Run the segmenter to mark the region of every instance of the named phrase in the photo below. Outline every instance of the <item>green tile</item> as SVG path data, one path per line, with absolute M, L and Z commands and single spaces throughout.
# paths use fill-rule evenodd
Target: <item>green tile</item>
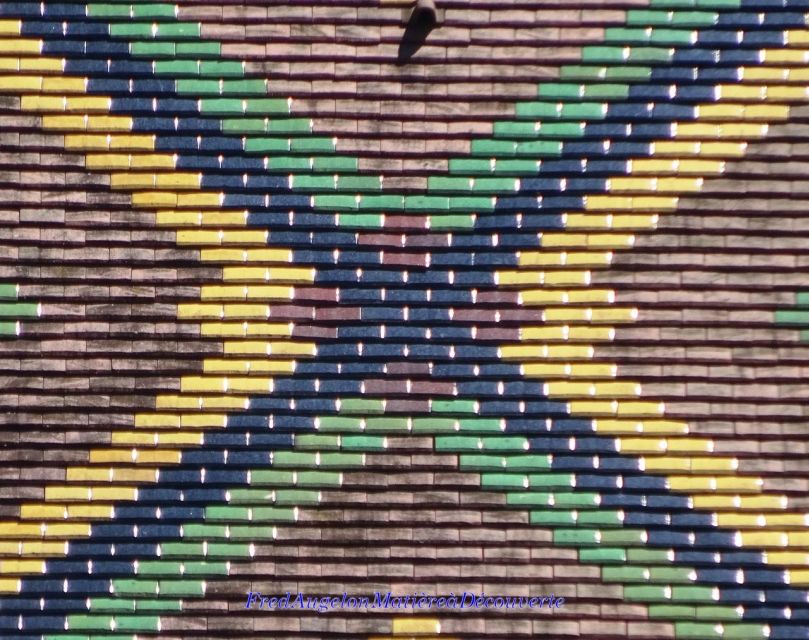
M 601 548 L 583 549 L 579 550 L 579 558 L 581 563 L 602 564 L 622 564 L 626 562 L 627 555 L 625 550 L 620 548 L 606 547 L 599 547 Z
M 809 325 L 809 310 L 778 310 L 775 314 L 775 322 L 781 324 L 790 324 Z M 0 305 L 0 315 L 2 315 L 2 310 L 4 305 Z
M 627 65 L 608 69 L 605 77 L 607 81 L 628 82 L 648 82 L 651 78 L 652 72 L 651 67 Z
M 562 149 L 562 143 L 558 141 L 544 140 L 535 140 L 537 141 L 524 142 L 517 144 L 515 151 L 516 155 L 529 155 L 533 157 L 552 157 L 561 155 Z
M 267 132 L 268 124 L 268 120 L 261 118 L 229 118 L 221 120 L 222 131 L 229 134 L 262 134 Z M 284 139 L 283 144 L 279 145 L 281 151 L 286 151 L 288 146 L 288 141 Z
M 220 91 L 219 80 L 187 79 L 178 79 L 176 82 L 176 90 L 178 94 L 185 94 L 194 96 L 215 95 L 219 95 Z
M 303 487 L 319 487 L 330 488 L 339 487 L 343 484 L 340 472 L 316 471 L 302 471 L 297 473 L 297 481 L 296 486 Z M 343 439 L 343 444 L 345 447 L 345 439 L 363 437 L 365 436 L 345 436 Z
M 586 85 L 584 91 L 584 97 L 588 99 L 611 100 L 624 100 L 628 98 L 629 94 L 629 86 L 625 84 L 601 83 L 603 84 L 594 84 Z
M 632 548 L 627 551 L 630 563 L 647 564 L 665 564 L 673 561 L 672 557 L 669 556 L 669 552 L 663 549 L 657 549 L 648 547 L 642 548 Z
M 738 9 L 741 5 L 741 0 L 695 0 L 695 6 L 707 9 Z
M 109 28 L 111 37 L 126 38 L 151 38 L 153 34 L 152 29 L 152 24 L 145 22 L 122 22 L 118 23 L 111 23 Z M 128 6 L 127 13 L 128 15 Z
M 440 211 L 449 209 L 449 200 L 447 197 L 426 195 L 409 195 L 404 197 L 404 206 L 406 210 L 425 211 Z
M 599 531 L 592 529 L 586 529 L 558 528 L 553 533 L 553 538 L 554 544 L 562 546 L 598 546 L 600 543 L 597 537 Z M 549 496 L 551 494 L 543 494 Z
M 310 453 L 291 451 L 277 451 L 273 453 L 272 465 L 276 467 L 299 467 L 304 468 L 309 467 L 313 468 L 317 466 L 316 457 L 317 459 L 317 453 Z
M 212 558 L 221 558 L 225 559 L 234 558 L 243 559 L 251 557 L 250 554 L 249 544 L 239 543 L 228 543 L 218 542 L 209 544 L 207 550 L 207 557 Z
M 335 188 L 335 181 L 333 176 L 329 175 L 313 175 L 303 174 L 292 176 L 292 188 L 295 189 L 315 191 L 322 191 L 326 190 L 333 191 Z
M 197 75 L 199 72 L 199 62 L 192 60 L 188 60 L 179 59 L 175 60 L 157 61 L 154 65 L 154 73 L 158 75 L 164 74 L 169 75 Z
M 150 561 L 147 560 L 138 562 L 138 576 L 145 576 L 178 575 L 182 574 L 182 567 L 180 562 L 170 562 L 158 560 Z
M 538 87 L 538 93 L 539 97 L 557 99 L 561 100 L 576 99 L 580 99 L 582 90 L 581 85 L 574 83 L 568 83 L 550 82 L 548 83 L 540 83 Z
M 110 3 L 93 3 L 87 5 L 87 16 L 95 18 L 105 18 L 130 17 L 130 4 Z
M 705 606 L 696 606 L 694 609 L 694 618 L 718 622 L 735 621 L 739 621 L 742 617 L 735 607 L 716 605 L 709 605 Z
M 246 100 L 246 113 L 252 114 L 273 115 L 285 115 L 289 114 L 289 105 L 288 100 L 276 98 L 250 98 Z
M 513 175 L 533 175 L 537 173 L 539 168 L 537 160 L 525 159 L 497 159 L 495 163 L 494 172 L 499 173 Z
M 534 122 L 517 121 L 511 122 L 495 122 L 493 129 L 493 137 L 498 138 L 534 138 L 536 135 L 536 126 Z
M 523 492 L 511 492 L 506 494 L 506 500 L 508 505 L 513 506 L 524 506 L 547 507 L 551 505 L 552 494 L 536 492 L 525 491 Z
M 449 171 L 452 175 L 454 173 L 469 174 L 487 174 L 492 170 L 491 161 L 488 159 L 466 158 L 454 158 L 449 160 Z
M 267 164 L 268 171 L 293 171 L 308 172 L 310 162 L 308 158 L 296 156 L 269 156 Z
M 669 9 L 682 8 L 688 8 L 696 6 L 696 0 L 649 0 L 649 6 L 656 8 L 665 8 Z
M 340 175 L 337 180 L 337 190 L 348 190 L 357 192 L 372 191 L 379 191 L 382 187 L 380 176 L 362 176 Z M 331 139 L 329 143 L 331 146 Z
M 384 412 L 384 406 L 382 400 L 357 398 L 347 398 L 341 400 L 340 405 L 339 412 L 343 414 L 357 414 L 361 415 L 368 414 L 380 414 Z
M 659 604 L 649 605 L 648 614 L 650 618 L 677 620 L 685 620 L 694 619 L 696 614 L 695 608 L 687 605 L 671 605 L 667 604 L 661 605 Z M 717 621 L 721 620 L 717 617 Z
M 523 474 L 515 473 L 481 473 L 481 487 L 488 489 L 508 489 L 513 490 L 515 489 L 522 490 L 526 488 L 527 477 Z
M 320 502 L 320 494 L 318 490 L 295 489 L 278 489 L 276 492 L 276 504 L 279 506 L 305 506 L 318 505 Z
M 492 192 L 500 194 L 503 192 L 518 191 L 518 181 L 512 178 L 502 177 L 483 177 L 474 179 L 473 191 L 478 192 Z M 460 198 L 461 201 L 469 200 L 469 198 Z M 484 201 L 489 200 L 484 198 Z
M 530 524 L 547 527 L 568 527 L 576 525 L 576 519 L 574 513 L 568 510 L 541 510 L 533 511 L 529 512 L 529 520 Z
M 632 583 L 643 583 L 647 582 L 647 569 L 641 566 L 636 566 L 626 565 L 624 566 L 606 566 L 602 568 L 602 578 L 605 582 Z
M 474 228 L 474 218 L 470 215 L 434 215 L 430 217 L 430 228 L 434 231 L 458 229 L 470 229 Z
M 194 38 L 198 39 L 201 37 L 200 28 L 200 23 L 181 22 L 175 23 L 164 23 L 158 24 L 156 37 L 161 38 Z
M 672 17 L 671 24 L 674 26 L 685 27 L 704 28 L 714 26 L 719 18 L 717 13 L 709 11 L 674 11 Z
M 338 226 L 352 228 L 368 228 L 375 229 L 382 228 L 383 224 L 383 217 L 379 214 L 348 214 L 342 213 L 338 215 Z
M 654 47 L 634 47 L 630 49 L 629 62 L 652 63 L 669 63 L 672 59 L 672 52 L 670 48 Z
M 260 504 L 272 501 L 272 493 L 267 489 L 249 489 L 239 488 L 229 490 L 229 503 L 234 505 L 243 504 L 249 505 L 252 504 Z
M 699 585 L 683 586 L 675 585 L 670 588 L 672 592 L 671 597 L 672 601 L 700 603 L 709 602 L 713 600 L 713 587 Z
M 480 444 L 480 439 L 475 436 L 453 435 L 442 435 L 435 437 L 434 445 L 436 451 L 478 451 L 481 449 Z
M 16 328 L 16 323 L 12 321 L 0 321 L 0 337 L 14 337 L 17 335 Z
M 345 195 L 341 194 L 329 195 L 314 195 L 314 207 L 336 210 L 349 210 L 356 209 L 358 206 L 357 198 L 353 195 Z
M 606 510 L 596 509 L 583 511 L 579 513 L 579 524 L 583 526 L 612 527 L 618 527 L 623 525 L 619 512 L 614 510 Z M 569 494 L 572 495 L 579 495 L 577 494 Z M 564 506 L 569 506 L 565 504 Z
M 667 11 L 645 10 L 628 10 L 626 14 L 626 24 L 629 26 L 666 26 L 670 24 L 672 20 L 672 13 Z
M 395 211 L 404 209 L 404 197 L 397 195 L 363 195 L 359 204 L 359 208 L 364 210 L 369 209 L 387 211 Z
M 229 572 L 226 562 L 214 562 L 194 561 L 184 563 L 184 575 L 189 576 L 227 576 Z M 233 526 L 233 529 L 238 528 Z
M 507 140 L 500 140 L 478 139 L 471 142 L 471 155 L 501 156 L 506 156 L 513 155 L 517 144 L 513 141 Z
M 270 119 L 268 125 L 268 133 L 280 133 L 292 135 L 310 133 L 311 129 L 311 120 L 304 118 L 279 118 L 275 119 Z
M 339 439 L 337 435 L 319 434 L 302 434 L 294 436 L 295 448 L 298 449 L 334 450 L 339 450 Z
M 425 434 L 444 433 L 456 432 L 456 420 L 452 418 L 428 417 L 419 417 L 413 419 L 413 433 Z
M 202 114 L 223 115 L 240 115 L 244 113 L 244 101 L 234 98 L 205 98 L 200 101 L 200 111 Z
M 500 471 L 504 470 L 504 458 L 498 455 L 476 454 L 463 454 L 459 456 L 459 467 L 465 470 L 477 470 Z
M 650 569 L 650 582 L 662 582 L 668 584 L 690 584 L 694 581 L 690 578 L 694 570 L 688 567 L 674 566 L 652 566 Z
M 602 66 L 578 65 L 563 65 L 560 69 L 560 79 L 571 82 L 578 81 L 584 81 L 588 82 L 604 80 L 606 68 Z
M 182 558 L 187 558 L 202 557 L 204 554 L 203 542 L 166 542 L 161 545 L 162 557 L 167 558 L 175 557 Z
M 36 317 L 38 314 L 38 303 L 22 302 L 7 302 L 5 303 L 0 303 L 0 317 Z
M 145 41 L 131 42 L 130 51 L 133 56 L 162 57 L 174 57 L 176 53 L 175 43 L 171 42 Z
M 252 513 L 254 522 L 275 522 L 290 523 L 295 521 L 294 509 L 290 508 L 272 507 L 254 507 Z
M 562 105 L 561 114 L 564 119 L 583 120 L 600 120 L 605 117 L 607 105 L 603 104 L 583 102 L 585 103 L 573 103 Z
M 604 38 L 605 42 L 613 42 L 622 45 L 626 45 L 634 43 L 645 43 L 649 42 L 650 36 L 645 28 L 614 27 L 610 27 L 605 30 Z
M 528 443 L 527 439 L 521 436 L 481 436 L 481 440 L 484 451 L 511 451 L 516 452 L 528 450 Z
M 183 537 L 185 540 L 212 539 L 225 539 L 227 536 L 227 527 L 224 525 L 200 523 L 190 523 L 183 525 Z M 262 472 L 253 472 L 253 477 L 257 473 Z M 191 555 L 197 555 L 192 553 Z
M 291 151 L 298 153 L 330 153 L 334 151 L 335 147 L 335 143 L 333 138 L 317 137 L 303 137 L 301 138 L 293 138 L 291 141 Z M 379 178 L 374 178 L 379 183 Z
M 634 529 L 606 529 L 601 531 L 601 540 L 602 544 L 620 546 L 645 546 L 645 531 Z
M 727 624 L 723 625 L 723 640 L 754 640 L 768 638 L 770 637 L 769 626 L 752 623 L 738 623 L 736 624 Z
M 386 417 L 370 417 L 366 419 L 365 428 L 366 432 L 382 432 L 405 433 L 409 433 L 409 423 L 407 417 L 384 416 Z
M 225 79 L 222 83 L 222 95 L 230 94 L 245 95 L 266 95 L 266 85 L 264 80 L 256 79 Z M 307 119 L 307 128 L 303 131 L 308 132 L 310 129 Z M 302 130 L 296 128 L 294 131 L 298 132 Z M 273 131 L 272 127 L 270 130 Z
M 256 525 L 234 525 L 230 527 L 230 541 L 256 542 L 264 540 L 273 540 L 273 531 L 272 527 L 268 527 L 262 524 Z
M 72 631 L 108 631 L 112 629 L 112 625 L 113 617 L 104 615 L 81 614 L 79 615 L 67 615 L 68 629 Z
M 511 471 L 517 471 L 534 472 L 540 470 L 549 469 L 551 465 L 551 457 L 547 454 L 519 454 L 505 456 L 506 468 Z
M 707 640 L 715 638 L 722 638 L 723 635 L 716 624 L 712 623 L 675 622 L 675 637 L 680 638 L 685 638 L 695 640 Z
M 320 466 L 323 468 L 332 468 L 347 469 L 360 468 L 364 466 L 364 455 L 353 453 L 325 453 L 320 455 Z
M 176 45 L 177 56 L 189 56 L 203 58 L 219 57 L 221 54 L 221 43 L 209 41 L 200 41 L 196 42 L 178 42 Z
M 120 596 L 155 595 L 158 593 L 158 582 L 154 580 L 130 579 L 112 579 L 113 592 Z M 163 545 L 164 552 L 167 545 Z M 199 545 L 200 549 L 201 552 L 201 545 Z
M 554 506 L 561 508 L 578 508 L 587 509 L 597 507 L 599 503 L 599 495 L 591 492 L 554 492 Z M 588 524 L 583 522 L 580 524 Z
M 205 508 L 205 517 L 206 521 L 245 521 L 249 520 L 249 507 L 225 505 L 213 505 Z
M 455 400 L 433 400 L 431 403 L 431 411 L 437 413 L 456 413 L 463 414 L 476 413 L 476 402 L 473 400 L 465 400 L 457 399 Z
M 660 585 L 651 585 L 647 586 L 637 585 L 628 585 L 623 587 L 623 595 L 625 600 L 629 602 L 646 602 L 650 603 L 657 602 L 668 602 L 667 587 Z
M 356 172 L 358 169 L 358 159 L 356 158 L 341 156 L 322 156 L 313 158 L 313 171 L 344 172 Z
M 617 46 L 586 46 L 582 48 L 582 61 L 586 63 L 619 63 L 624 61 L 624 48 Z
M 318 418 L 318 430 L 323 431 L 352 432 L 357 432 L 361 430 L 361 419 L 347 416 L 326 416 Z
M 688 46 L 692 45 L 692 31 L 683 29 L 672 29 L 654 28 L 649 40 L 653 44 L 660 45 L 683 46 Z
M 448 207 L 451 211 L 488 212 L 493 211 L 495 207 L 495 199 L 491 196 L 477 196 L 452 196 L 448 198 Z M 500 177 L 493 178 L 493 180 L 504 180 L 514 182 L 514 179 L 507 179 Z M 488 180 L 488 178 L 476 178 L 476 182 L 484 180 Z
M 139 18 L 155 19 L 160 18 L 175 18 L 175 5 L 167 3 L 144 3 L 136 2 L 131 4 L 134 17 Z
M 472 179 L 465 176 L 430 176 L 428 179 L 428 190 L 435 192 L 463 192 L 472 190 Z
M 577 138 L 582 136 L 584 132 L 583 123 L 577 122 L 551 122 L 549 123 L 543 123 L 539 130 L 538 134 L 542 137 L 560 138 Z
M 208 61 L 202 61 L 199 66 L 199 73 L 204 76 L 213 76 L 218 78 L 231 77 L 242 77 L 245 73 L 241 62 L 233 60 L 210 60 Z
M 137 615 L 128 616 L 124 615 L 117 615 L 115 618 L 115 631 L 120 632 L 156 633 L 159 629 L 159 618 L 155 616 Z M 166 583 L 160 582 L 161 594 L 164 593 L 163 585 Z M 172 595 L 170 591 L 166 590 L 165 594 Z
M 136 609 L 138 612 L 161 613 L 181 613 L 183 609 L 181 600 L 157 599 L 140 599 L 136 601 Z
M 9 283 L 2 283 L 0 286 L 0 299 L 16 299 L 18 295 L 17 290 L 17 285 Z
M 135 611 L 135 600 L 129 599 L 105 597 L 100 598 L 90 598 L 90 604 L 89 609 L 92 611 L 103 612 L 101 611 L 112 612 L 122 612 Z
M 499 418 L 483 417 L 485 418 L 473 417 L 462 417 L 457 420 L 458 430 L 464 432 L 503 433 L 503 426 Z
M 531 488 L 550 489 L 568 489 L 574 486 L 574 474 L 555 472 L 553 473 L 529 474 L 529 485 Z M 545 468 L 549 468 L 551 463 L 547 462 Z

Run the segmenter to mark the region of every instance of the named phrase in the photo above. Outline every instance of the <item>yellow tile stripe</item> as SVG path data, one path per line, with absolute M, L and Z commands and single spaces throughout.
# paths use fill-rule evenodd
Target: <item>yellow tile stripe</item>
M 588 286 L 591 268 L 607 268 L 612 255 L 596 249 L 631 248 L 635 236 L 616 232 L 616 219 L 620 219 L 622 231 L 650 231 L 656 227 L 658 215 L 677 211 L 679 197 L 700 192 L 704 179 L 723 174 L 725 160 L 742 157 L 748 140 L 766 137 L 768 124 L 789 118 L 789 106 L 782 104 L 744 104 L 736 101 L 807 100 L 807 87 L 720 85 L 717 103 L 698 106 L 699 122 L 673 124 L 673 139 L 653 143 L 653 157 L 630 161 L 628 175 L 608 180 L 608 194 L 585 197 L 585 213 L 566 216 L 566 231 L 542 236 L 544 251 L 520 254 L 519 269 L 499 272 L 497 282 L 506 286 L 539 285 L 546 289 L 520 290 L 521 304 L 542 306 L 546 326 L 522 328 L 519 344 L 501 345 L 500 357 L 520 361 L 524 375 L 544 379 L 547 396 L 568 400 L 571 413 L 592 416 L 596 433 L 615 436 L 618 451 L 639 456 L 642 470 L 666 476 L 670 489 L 690 494 L 695 508 L 713 510 L 719 526 L 738 530 L 739 545 L 781 550 L 809 545 L 809 517 L 802 513 L 783 513 L 788 507 L 787 496 L 762 492 L 762 478 L 737 476 L 738 462 L 734 457 L 713 455 L 713 441 L 708 438 L 689 438 L 687 422 L 665 420 L 663 404 L 641 400 L 640 384 L 613 380 L 616 368 L 608 363 L 587 363 L 594 355 L 593 343 L 612 340 L 613 328 L 605 325 L 588 340 L 575 339 L 575 324 L 632 322 L 637 311 L 623 308 L 616 314 L 599 315 L 593 305 L 613 304 L 613 292 L 599 291 L 597 300 L 584 302 L 569 285 Z M 769 561 L 806 567 L 808 554 L 782 551 L 769 554 Z M 791 572 L 792 584 L 809 584 L 809 569 Z M 790 52 L 779 60 L 806 63 L 807 52 Z M 782 69 L 779 76 L 796 81 L 795 69 Z M 571 304 L 572 313 L 561 313 L 552 304 Z M 774 80 L 750 70 L 744 78 Z M 553 267 L 554 271 L 538 271 L 535 267 Z M 805 42 L 809 42 L 809 32 L 801 32 Z M 771 58 L 784 53 L 768 52 Z M 602 233 L 579 233 L 580 229 Z

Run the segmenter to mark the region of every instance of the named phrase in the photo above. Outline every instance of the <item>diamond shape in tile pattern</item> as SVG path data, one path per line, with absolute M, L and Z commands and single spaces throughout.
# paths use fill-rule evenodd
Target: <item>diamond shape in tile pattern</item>
M 4 489 L 0 527 L 0 636 L 41 639 L 150 636 L 214 638 L 260 633 L 307 638 L 809 638 L 804 413 L 804 190 L 807 0 L 675 0 L 552 7 L 538 3 L 451 3 L 410 64 L 394 64 L 409 2 L 356 3 L 213 4 L 1 2 L 0 7 L 1 246 L 0 307 Z M 566 598 L 559 609 L 258 611 L 244 607 L 248 592 L 351 596 L 464 594 Z

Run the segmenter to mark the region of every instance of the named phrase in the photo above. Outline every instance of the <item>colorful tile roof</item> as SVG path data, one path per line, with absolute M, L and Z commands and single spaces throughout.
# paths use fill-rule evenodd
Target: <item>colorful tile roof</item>
M 401 52 L 410 2 L 335 0 L 239 5 L 183 2 L 0 2 L 0 475 L 0 637 L 57 640 L 256 637 L 337 638 L 588 638 L 786 640 L 809 638 L 809 548 L 807 455 L 807 209 L 809 0 L 572 0 L 563 6 L 526 1 L 439 1 L 439 23 L 407 61 Z M 320 595 L 484 593 L 507 596 L 562 596 L 566 605 L 554 610 L 258 611 L 244 607 L 248 592 L 277 595 L 288 592 Z

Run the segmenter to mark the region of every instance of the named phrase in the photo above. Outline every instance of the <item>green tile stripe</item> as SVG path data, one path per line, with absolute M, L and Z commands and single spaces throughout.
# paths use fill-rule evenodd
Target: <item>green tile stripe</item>
M 796 294 L 796 299 L 794 308 L 785 310 L 780 309 L 775 311 L 775 323 L 781 325 L 801 329 L 800 334 L 800 340 L 803 342 L 809 342 L 809 292 L 800 292 Z
M 553 529 L 553 544 L 577 549 L 580 563 L 600 566 L 604 583 L 622 584 L 625 601 L 648 605 L 650 618 L 674 622 L 677 639 L 715 638 L 750 640 L 767 637 L 765 625 L 743 622 L 735 607 L 712 604 L 714 587 L 695 583 L 696 568 L 671 564 L 668 550 L 647 547 L 643 530 L 624 526 L 617 510 L 600 510 L 596 492 L 575 490 L 571 473 L 551 471 L 551 456 L 528 452 L 528 439 L 522 436 L 503 435 L 499 419 L 478 417 L 474 399 L 432 400 L 432 414 L 416 416 L 386 415 L 384 399 L 362 397 L 342 399 L 338 414 L 317 418 L 319 433 L 296 435 L 294 449 L 273 452 L 273 467 L 250 471 L 250 486 L 228 490 L 229 503 L 207 506 L 204 522 L 185 523 L 183 540 L 161 543 L 161 559 L 139 562 L 137 578 L 113 579 L 113 596 L 92 599 L 88 614 L 68 616 L 70 631 L 109 631 L 114 619 L 116 632 L 155 632 L 160 614 L 182 611 L 181 598 L 204 598 L 204 578 L 225 578 L 228 574 L 227 561 L 250 561 L 250 542 L 273 541 L 272 524 L 295 524 L 295 508 L 321 505 L 320 490 L 341 488 L 343 472 L 364 468 L 364 454 L 386 450 L 385 435 L 417 434 L 435 437 L 435 451 L 457 454 L 461 471 L 478 474 L 481 489 L 505 491 L 508 507 L 529 511 L 529 523 Z M 718 632 L 717 621 L 722 621 L 722 632 Z
M 19 286 L 11 283 L 0 283 L 0 338 L 8 338 L 17 337 L 20 332 L 19 320 L 30 318 L 38 317 L 40 308 L 38 303 L 18 301 Z

